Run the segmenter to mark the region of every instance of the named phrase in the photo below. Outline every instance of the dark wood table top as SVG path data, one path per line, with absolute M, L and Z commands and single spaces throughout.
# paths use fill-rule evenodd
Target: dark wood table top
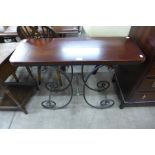
M 0 43 L 0 65 L 7 59 L 16 48 L 18 44 L 19 43 Z
M 108 38 L 68 38 L 34 39 L 26 39 L 20 42 L 20 43 L 12 55 L 10 59 L 10 62 L 15 65 L 23 66 L 28 65 L 37 65 L 72 64 L 126 64 L 141 63 L 145 61 L 145 57 L 140 49 L 131 39 L 127 39 L 123 37 L 110 37 Z

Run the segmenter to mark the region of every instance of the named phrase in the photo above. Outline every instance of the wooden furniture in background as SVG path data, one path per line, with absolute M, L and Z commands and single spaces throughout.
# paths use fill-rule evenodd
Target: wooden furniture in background
M 25 105 L 28 98 L 32 95 L 33 87 L 31 86 L 20 85 L 19 81 L 15 73 L 16 69 L 16 67 L 11 65 L 9 61 L 10 56 L 11 54 L 15 49 L 18 44 L 16 43 L 1 43 L 0 46 L 0 88 L 1 92 L 0 101 L 0 110 L 22 110 L 26 115 L 27 113 L 27 112 L 25 108 Z M 16 81 L 17 82 L 5 82 L 5 80 L 11 75 L 13 75 Z
M 131 28 L 129 36 L 134 40 L 136 44 L 138 44 L 141 49 L 141 51 L 145 54 L 146 58 L 146 60 L 143 64 L 128 66 L 130 65 L 116 67 L 114 80 L 116 80 L 116 82 L 121 102 L 120 108 L 126 107 L 129 106 L 148 106 L 155 105 L 155 27 L 147 26 L 133 26 Z
M 33 27 L 31 28 L 35 27 L 39 27 L 39 29 L 38 29 L 40 32 L 39 36 L 44 36 L 48 34 L 49 34 L 56 37 L 62 37 L 75 36 L 73 37 L 77 36 L 82 33 L 82 31 L 83 27 L 81 26 L 19 26 L 21 27 Z M 0 32 L 0 42 L 3 43 L 5 42 L 5 39 L 10 39 L 14 42 L 17 42 L 16 37 L 18 37 L 19 31 L 17 34 L 17 28 L 18 26 L 7 26 L 7 27 L 2 29 L 1 27 Z M 27 30 L 26 31 L 25 30 L 26 34 L 26 35 L 30 35 Z M 53 30 L 47 30 L 49 31 L 48 33 L 46 32 L 47 28 L 51 29 Z M 24 38 L 25 37 L 21 35 L 20 38 Z M 53 34 L 50 34 L 51 33 Z
M 17 29 L 18 36 L 22 39 L 33 38 L 37 38 L 35 39 L 40 38 L 52 38 L 56 37 L 56 33 L 50 28 L 46 26 L 18 26 Z
M 78 34 L 82 33 L 82 26 L 51 26 L 51 27 L 56 33 L 59 37 L 74 36 L 74 37 L 80 35 Z
M 14 42 L 17 42 L 16 37 L 18 36 L 17 32 L 16 28 L 17 30 L 17 26 L 9 26 L 4 30 L 2 31 L 4 32 L 0 32 L 0 42 L 3 43 L 5 42 L 5 39 L 10 39 Z

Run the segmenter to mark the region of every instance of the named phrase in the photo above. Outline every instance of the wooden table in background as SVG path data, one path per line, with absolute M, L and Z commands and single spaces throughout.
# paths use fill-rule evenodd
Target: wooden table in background
M 0 32 L 0 41 L 3 42 L 4 42 L 5 39 L 10 39 L 15 42 L 16 42 L 16 37 L 18 36 L 17 31 L 17 26 L 10 26 L 7 28 L 2 32 Z
M 80 26 L 51 26 L 52 29 L 59 35 L 61 36 L 59 37 L 65 37 L 67 35 L 71 35 L 69 34 L 74 35 L 78 35 L 79 34 L 81 30 L 80 31 Z
M 10 56 L 12 53 L 16 48 L 18 44 L 19 43 L 0 43 L 0 89 L 4 91 L 2 92 L 1 90 L 0 103 L 0 110 L 21 110 L 26 113 L 28 113 L 27 112 L 24 107 L 25 103 L 26 105 L 26 101 L 32 94 L 32 86 L 29 86 L 21 85 L 16 76 L 15 72 L 17 67 L 11 65 L 9 61 Z M 11 75 L 15 76 L 16 82 L 5 82 L 5 80 Z

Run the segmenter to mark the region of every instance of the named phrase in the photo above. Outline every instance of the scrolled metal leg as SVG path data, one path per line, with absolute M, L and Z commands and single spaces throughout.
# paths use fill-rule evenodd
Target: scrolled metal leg
M 49 89 L 50 94 L 49 92 L 49 96 L 48 100 L 43 101 L 41 104 L 44 108 L 49 109 L 54 109 L 52 110 L 64 108 L 65 107 L 71 102 L 73 95 L 72 78 L 73 80 L 73 68 L 71 65 L 71 78 L 68 77 L 64 71 L 60 70 L 60 73 L 64 75 L 64 76 L 67 80 L 68 81 L 68 85 L 67 86 L 63 88 L 59 88 L 59 84 L 56 82 L 50 82 L 46 83 L 46 87 L 48 91 Z M 61 106 L 57 106 L 57 103 L 51 99 L 51 93 L 54 92 L 60 92 L 65 90 L 69 88 L 70 86 L 71 91 L 71 95 L 69 101 L 63 105 Z
M 91 90 L 94 91 L 101 92 L 109 88 L 110 87 L 110 83 L 109 82 L 104 80 L 102 81 L 97 82 L 97 87 L 96 89 L 91 87 L 87 84 L 87 82 L 90 77 L 94 72 L 95 71 L 102 67 L 103 67 L 103 65 L 99 65 L 95 66 L 95 67 L 85 78 L 83 73 L 84 67 L 82 64 L 82 78 L 84 83 L 83 88 L 83 93 L 84 99 L 88 105 L 94 108 L 99 109 L 103 109 L 111 107 L 114 103 L 115 102 L 111 99 L 108 99 L 106 98 L 101 101 L 100 102 L 98 106 L 92 104 L 88 102 L 88 100 L 86 98 L 86 87 Z
M 57 78 L 61 87 L 63 86 L 62 81 L 60 69 L 60 67 L 58 67 L 56 71 L 57 73 Z
M 56 104 L 56 102 L 52 100 L 51 99 L 51 92 L 50 90 L 49 99 L 42 102 L 41 104 L 44 108 L 51 109 L 55 108 Z

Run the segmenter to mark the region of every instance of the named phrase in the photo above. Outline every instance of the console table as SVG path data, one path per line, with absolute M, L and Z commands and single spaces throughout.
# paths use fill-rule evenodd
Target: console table
M 133 40 L 129 38 L 119 37 L 115 37 L 111 38 L 66 38 L 32 39 L 26 39 L 20 42 L 20 43 L 14 52 L 9 61 L 14 65 L 19 66 L 26 66 L 61 65 L 98 65 L 96 69 L 100 68 L 104 65 L 123 65 L 128 64 L 132 65 L 141 63 L 145 61 L 145 57 L 141 50 Z M 48 91 L 53 91 L 54 87 L 58 92 L 57 85 L 48 83 L 46 88 L 50 90 Z M 49 98 L 48 104 L 50 104 L 50 107 L 55 109 L 56 103 Z M 87 103 L 93 107 L 98 108 L 103 108 L 103 100 L 100 104 L 100 106 L 94 106 L 87 102 L 85 95 L 84 97 Z M 84 91 L 86 87 L 90 87 L 86 84 L 90 74 L 84 80 Z M 105 80 L 104 83 L 100 83 L 97 85 L 108 87 L 108 84 Z M 71 80 L 63 73 L 68 81 L 70 85 L 72 90 L 72 84 L 71 86 L 72 78 Z M 61 107 L 63 107 L 69 104 L 72 98 L 72 96 L 68 103 Z M 73 68 L 72 71 L 73 73 Z M 63 90 L 65 89 L 60 89 Z

